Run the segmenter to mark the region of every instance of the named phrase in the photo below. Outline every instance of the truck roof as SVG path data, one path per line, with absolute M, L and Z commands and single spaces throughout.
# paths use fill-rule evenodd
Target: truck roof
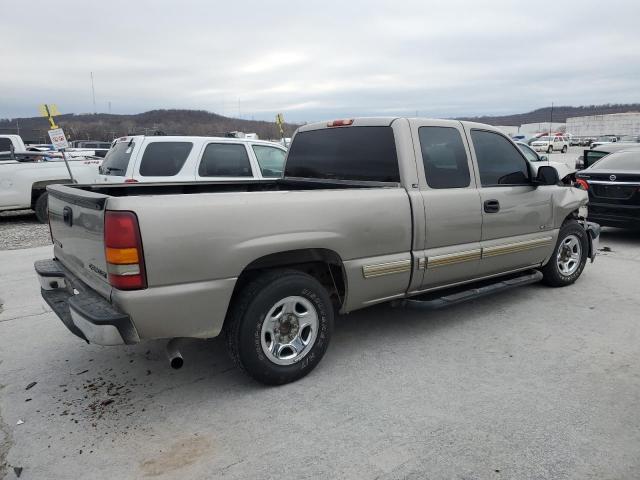
M 413 120 L 426 120 L 424 121 L 435 120 L 442 122 L 449 123 L 456 126 L 462 124 L 466 126 L 486 129 L 496 131 L 500 131 L 491 125 L 474 122 L 449 119 L 436 119 L 424 117 L 395 117 L 389 116 L 387 117 L 353 117 L 345 119 L 331 120 L 311 123 L 298 128 L 298 132 L 308 131 L 322 129 L 330 127 L 349 126 L 390 126 L 396 120 L 402 119 Z M 350 122 L 341 125 L 337 122 Z
M 141 139 L 145 138 L 156 139 L 159 141 L 209 141 L 213 140 L 221 142 L 244 143 L 250 143 L 254 144 L 259 143 L 267 145 L 283 147 L 280 143 L 265 140 L 245 138 L 210 136 L 193 136 L 171 135 L 131 135 L 117 138 L 113 141 L 117 143 L 130 141 L 136 139 Z

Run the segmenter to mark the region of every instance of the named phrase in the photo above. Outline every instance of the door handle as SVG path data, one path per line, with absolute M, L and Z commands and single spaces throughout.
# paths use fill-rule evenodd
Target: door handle
M 72 210 L 70 207 L 66 206 L 63 209 L 63 223 L 64 223 L 70 227 L 72 226 L 73 222 L 73 215 Z
M 498 200 L 493 199 L 491 200 L 486 200 L 484 203 L 484 211 L 487 213 L 495 213 L 499 212 L 500 208 L 500 205 Z

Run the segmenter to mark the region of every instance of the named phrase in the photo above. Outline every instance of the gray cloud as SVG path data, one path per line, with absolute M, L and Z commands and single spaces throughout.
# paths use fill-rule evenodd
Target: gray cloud
M 422 1 L 312 2 L 114 1 L 101 3 L 64 0 L 44 3 L 28 0 L 3 5 L 3 68 L 0 77 L 0 117 L 35 116 L 39 102 L 57 103 L 62 112 L 87 112 L 93 110 L 88 72 L 94 71 L 98 111 L 105 112 L 110 101 L 113 113 L 133 113 L 156 108 L 196 108 L 244 118 L 271 119 L 279 111 L 289 120 L 305 121 L 349 115 L 411 114 L 449 116 L 517 112 L 550 104 L 637 102 L 640 83 L 640 34 L 636 24 L 640 14 L 640 4 L 634 0 L 602 2 L 570 0 L 551 6 L 509 1 Z

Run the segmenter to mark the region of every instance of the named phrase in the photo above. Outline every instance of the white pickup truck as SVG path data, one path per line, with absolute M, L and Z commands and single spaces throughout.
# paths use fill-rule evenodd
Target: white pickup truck
M 0 160 L 8 156 L 11 151 L 25 151 L 26 147 L 20 135 L 10 134 L 5 135 L 0 135 Z
M 11 138 L 12 144 L 8 152 L 3 149 L 9 145 L 0 143 L 0 184 L 0 211 L 10 210 L 33 209 L 39 221 L 47 222 L 47 185 L 71 183 L 64 160 L 41 161 L 42 155 L 35 152 L 25 152 L 24 145 L 19 136 L 0 136 L 0 142 L 9 137 L 16 137 L 21 141 Z M 80 183 L 94 183 L 100 179 L 98 169 L 103 159 L 86 157 L 84 158 L 73 158 L 68 162 L 74 179 Z
M 149 136 L 140 135 L 117 138 L 108 153 L 100 170 L 102 183 L 132 183 L 237 180 L 277 178 L 281 177 L 287 150 L 280 144 L 248 138 L 181 136 Z

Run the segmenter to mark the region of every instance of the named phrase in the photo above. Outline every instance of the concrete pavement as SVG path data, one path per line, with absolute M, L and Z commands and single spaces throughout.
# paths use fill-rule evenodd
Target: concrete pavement
M 220 341 L 190 342 L 184 350 L 185 368 L 172 372 L 164 356 L 164 342 L 151 342 L 127 348 L 90 346 L 71 335 L 41 301 L 31 262 L 50 256 L 50 247 L 0 252 L 0 424 L 0 465 L 6 455 L 6 477 L 15 478 L 13 467 L 23 468 L 20 479 L 120 478 L 289 478 L 572 479 L 635 479 L 640 471 L 640 291 L 640 235 L 611 230 L 603 233 L 601 245 L 612 249 L 599 256 L 574 286 L 559 290 L 534 285 L 437 312 L 377 306 L 338 319 L 331 347 L 318 368 L 300 382 L 271 389 L 253 382 L 232 367 Z

